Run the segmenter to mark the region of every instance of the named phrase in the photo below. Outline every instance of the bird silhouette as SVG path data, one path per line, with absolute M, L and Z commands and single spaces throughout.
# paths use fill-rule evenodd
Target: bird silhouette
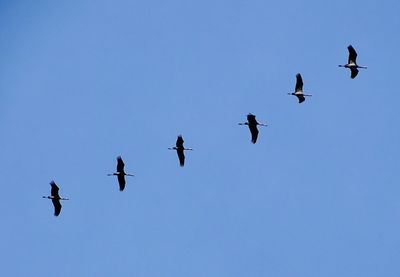
M 194 149 L 190 148 L 184 148 L 183 144 L 184 142 L 182 135 L 177 136 L 176 145 L 177 146 L 168 148 L 170 150 L 176 150 L 179 160 L 180 166 L 183 167 L 185 163 L 185 159 L 184 150 L 188 150 L 192 151 Z
M 299 73 L 297 74 L 296 75 L 296 79 L 295 92 L 291 93 L 287 93 L 290 95 L 293 95 L 297 97 L 299 101 L 299 103 L 301 103 L 305 101 L 305 96 L 313 96 L 309 94 L 304 94 L 303 91 L 303 82 L 302 77 L 300 73 Z
M 120 191 L 123 191 L 125 187 L 126 182 L 125 180 L 125 176 L 134 176 L 133 174 L 125 173 L 124 168 L 125 165 L 123 161 L 121 156 L 118 156 L 117 159 L 117 171 L 111 174 L 108 174 L 108 176 L 117 176 Z
M 43 196 L 43 198 L 46 198 L 51 199 L 54 207 L 54 216 L 59 216 L 62 206 L 60 202 L 60 200 L 70 200 L 67 198 L 61 198 L 59 195 L 59 188 L 54 181 L 52 181 L 50 182 L 51 188 L 51 196 Z
M 351 78 L 353 79 L 357 76 L 359 71 L 358 68 L 367 69 L 367 67 L 363 66 L 359 66 L 356 62 L 357 57 L 357 53 L 351 44 L 347 47 L 348 49 L 349 54 L 348 59 L 348 63 L 343 65 L 339 65 L 339 67 L 342 67 L 349 68 L 351 72 Z
M 262 126 L 267 126 L 267 124 L 262 124 L 257 122 L 256 117 L 256 116 L 250 113 L 247 116 L 247 122 L 241 123 L 237 123 L 240 125 L 246 125 L 249 127 L 251 134 L 251 140 L 253 144 L 255 144 L 257 140 L 259 132 L 257 126 L 257 125 Z

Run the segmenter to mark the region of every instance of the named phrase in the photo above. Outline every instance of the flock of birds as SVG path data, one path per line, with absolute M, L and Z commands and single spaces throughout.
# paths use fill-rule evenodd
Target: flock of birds
M 359 68 L 366 69 L 367 67 L 358 65 L 356 61 L 357 53 L 351 44 L 347 47 L 349 54 L 347 64 L 338 66 L 350 69 L 351 73 L 351 78 L 354 79 L 358 74 Z M 70 200 L 67 198 L 63 198 L 59 196 L 59 188 L 54 181 L 50 181 L 51 189 L 51 196 L 43 196 L 43 198 L 51 199 L 54 207 L 54 215 L 57 216 L 61 213 L 62 206 L 59 200 Z M 126 183 L 125 176 L 135 176 L 132 174 L 126 173 L 124 169 L 125 165 L 121 156 L 117 156 L 117 165 L 116 172 L 107 175 L 110 176 L 117 176 L 120 191 L 124 190 Z M 239 123 L 239 125 L 248 125 L 251 135 L 251 141 L 255 144 L 257 140 L 259 132 L 257 126 L 267 126 L 267 124 L 257 123 L 256 116 L 251 113 L 247 115 L 247 122 Z M 191 148 L 185 148 L 183 144 L 184 142 L 183 138 L 180 134 L 176 141 L 175 147 L 167 148 L 170 150 L 176 150 L 178 157 L 180 166 L 183 167 L 185 163 L 185 159 L 184 150 L 194 150 Z M 310 94 L 303 94 L 303 82 L 301 74 L 299 72 L 296 76 L 295 92 L 287 94 L 297 96 L 299 103 L 305 102 L 305 97 L 313 96 Z

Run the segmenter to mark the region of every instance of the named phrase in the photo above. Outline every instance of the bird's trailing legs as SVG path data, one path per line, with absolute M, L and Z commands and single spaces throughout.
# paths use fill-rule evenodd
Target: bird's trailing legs
M 116 173 L 107 174 L 107 176 L 121 176 L 119 175 L 128 176 L 136 176 L 133 174 L 126 173 L 114 172 Z
M 179 148 L 175 147 L 168 147 L 169 150 L 179 150 Z M 183 148 L 183 150 L 188 150 L 192 151 L 195 149 L 189 148 Z
M 242 123 L 238 123 L 238 125 L 249 125 L 249 123 L 248 122 L 244 122 Z M 265 126 L 265 127 L 269 125 L 261 123 L 260 123 L 257 123 L 258 126 Z
M 346 64 L 344 65 L 338 65 L 338 67 L 352 68 L 350 67 L 356 68 L 367 69 L 367 66 L 361 66 L 352 64 L 348 65 L 350 64 Z
M 42 198 L 52 199 L 65 200 L 71 200 L 68 198 L 57 198 L 53 196 L 42 196 Z
M 294 95 L 295 96 L 300 95 L 309 97 L 313 96 L 310 94 L 296 93 L 288 93 L 288 95 Z

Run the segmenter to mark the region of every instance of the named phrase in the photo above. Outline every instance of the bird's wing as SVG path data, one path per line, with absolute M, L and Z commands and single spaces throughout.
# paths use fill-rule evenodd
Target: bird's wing
M 180 166 L 183 167 L 185 162 L 185 158 L 184 151 L 183 149 L 179 149 L 178 151 L 177 149 L 177 153 L 179 160 Z
M 183 149 L 183 145 L 184 141 L 182 136 L 180 135 L 179 135 L 176 142 L 176 147 L 178 148 L 182 147 Z
M 52 181 L 50 182 L 51 188 L 51 196 L 55 197 L 59 197 L 59 188 L 54 181 Z
M 251 125 L 257 125 L 258 123 L 256 119 L 256 116 L 252 114 L 248 114 L 247 116 L 248 124 Z
M 355 50 L 352 46 L 353 45 L 349 45 L 348 48 L 349 53 L 348 64 L 356 63 L 357 54 Z
M 295 92 L 301 92 L 303 89 L 303 81 L 300 73 L 296 74 L 296 79 Z
M 299 101 L 299 103 L 301 103 L 305 101 L 305 97 L 301 94 L 295 94 L 297 97 Z
M 125 176 L 120 174 L 119 176 L 118 174 L 118 184 L 119 182 L 120 191 L 123 191 L 125 187 L 126 182 L 125 180 Z
M 119 157 L 118 155 L 117 160 L 117 172 L 123 173 L 124 171 L 124 165 L 125 165 L 120 155 Z
M 58 216 L 60 214 L 62 206 L 59 199 L 52 199 L 52 202 L 54 206 L 54 216 Z
M 353 67 L 350 68 L 351 72 L 351 78 L 354 79 L 358 74 L 359 70 L 357 68 Z
M 258 130 L 256 125 L 249 125 L 249 128 L 251 133 L 252 139 L 251 138 L 252 143 L 254 143 L 255 144 L 257 140 L 259 131 Z

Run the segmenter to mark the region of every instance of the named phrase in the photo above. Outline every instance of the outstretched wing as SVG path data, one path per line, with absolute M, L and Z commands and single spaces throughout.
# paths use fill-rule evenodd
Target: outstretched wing
M 304 98 L 303 94 L 295 94 L 295 97 L 296 95 L 299 101 L 299 103 L 301 103 L 305 101 L 305 96 Z
M 251 125 L 256 125 L 258 124 L 256 118 L 256 116 L 250 113 L 247 115 L 248 124 Z
M 54 208 L 54 216 L 58 216 L 60 214 L 62 206 L 59 199 L 54 199 L 53 197 L 52 201 Z
M 126 182 L 125 180 L 125 176 L 121 174 L 119 174 L 117 178 L 118 178 L 118 180 L 120 191 L 123 191 L 125 187 Z
M 349 45 L 348 48 L 349 53 L 348 64 L 353 64 L 353 63 L 355 64 L 356 62 L 357 54 L 355 50 L 352 46 L 353 45 Z
M 185 162 L 184 150 L 183 149 L 179 149 L 178 148 L 177 153 L 179 160 L 180 166 L 183 167 Z
M 351 78 L 354 79 L 358 74 L 359 70 L 357 68 L 353 67 L 350 68 L 351 72 Z
M 180 134 L 177 138 L 176 145 L 177 148 L 183 148 L 183 145 L 184 141 L 182 136 Z
M 117 159 L 117 172 L 124 173 L 124 165 L 125 165 L 123 161 L 121 156 L 118 156 Z
M 297 74 L 296 75 L 296 79 L 295 92 L 302 92 L 303 88 L 303 82 L 302 77 L 300 73 L 299 73 Z
M 251 134 L 252 138 L 251 140 L 253 144 L 255 144 L 257 140 L 259 131 L 258 130 L 257 125 L 249 125 L 249 127 Z
M 54 181 L 52 181 L 50 182 L 51 188 L 51 196 L 56 197 L 54 198 L 59 198 L 59 188 Z

